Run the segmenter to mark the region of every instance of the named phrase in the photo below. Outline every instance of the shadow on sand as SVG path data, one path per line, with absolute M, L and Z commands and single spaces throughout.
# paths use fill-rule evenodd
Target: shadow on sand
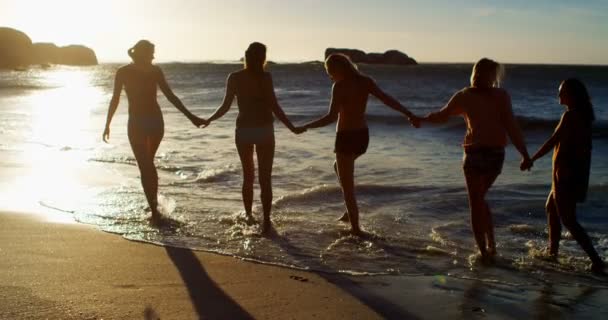
M 196 256 L 191 250 L 181 248 L 165 247 L 167 254 L 177 269 L 188 290 L 191 301 L 198 315 L 199 319 L 253 319 L 253 317 L 231 298 L 220 288 L 216 284 L 209 276 L 204 268 Z
M 352 296 L 373 310 L 385 319 L 415 320 L 419 318 L 403 308 L 370 291 L 349 277 L 342 275 L 337 272 L 327 272 L 311 271 L 313 272 Z M 299 248 L 291 243 L 288 238 L 280 236 L 276 232 L 268 237 L 282 248 L 284 252 L 293 256 L 300 256 L 305 255 Z M 327 269 L 327 265 L 323 265 L 321 261 L 311 261 L 308 267 L 313 270 L 320 270 Z

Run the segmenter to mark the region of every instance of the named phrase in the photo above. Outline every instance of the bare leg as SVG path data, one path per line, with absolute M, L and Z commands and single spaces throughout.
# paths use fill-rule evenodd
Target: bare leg
M 240 159 L 242 166 L 243 175 L 242 192 L 242 196 L 245 212 L 248 217 L 252 216 L 253 188 L 253 184 L 255 176 L 253 155 L 254 149 L 254 144 L 237 144 L 237 149 Z
M 355 235 L 361 235 L 362 233 L 359 224 L 359 213 L 356 200 L 354 186 L 354 162 L 357 156 L 352 154 L 348 154 L 336 153 L 336 161 L 345 203 L 351 225 L 351 232 Z
M 343 222 L 348 223 L 349 221 L 348 211 L 344 211 L 343 215 L 337 220 Z M 335 160 L 333 165 L 334 171 L 338 179 L 340 186 L 342 186 L 338 172 L 337 163 Z
M 490 208 L 485 198 L 489 190 L 495 181 L 499 174 L 494 175 L 484 176 L 484 187 L 482 191 L 482 197 L 484 205 L 485 213 L 485 223 L 486 221 L 485 231 L 487 250 L 488 254 L 492 256 L 496 256 L 496 247 L 494 233 L 494 229 L 492 213 Z
M 604 265 L 603 261 L 599 256 L 586 232 L 578 222 L 576 216 L 576 202 L 571 195 L 557 191 L 558 192 L 554 192 L 554 199 L 558 214 L 562 222 L 582 248 L 590 258 L 592 263 L 592 269 L 595 271 L 603 270 Z
M 497 252 L 496 249 L 494 230 L 493 219 L 490 207 L 489 206 L 485 200 L 484 199 L 485 205 L 485 209 L 486 215 L 485 213 L 486 228 L 485 232 L 486 238 L 487 251 L 489 255 L 494 256 L 495 256 Z
M 158 223 L 160 218 L 160 213 L 158 207 L 158 176 L 154 161 L 155 155 L 162 140 L 162 133 L 155 136 L 142 136 L 137 133 L 129 132 L 129 139 L 130 143 L 139 168 L 142 185 L 147 201 L 152 213 L 152 223 Z
M 548 197 L 546 204 L 546 208 L 547 216 L 549 231 L 549 254 L 556 257 L 558 254 L 561 235 L 561 224 L 555 202 L 554 195 L 554 191 L 551 191 Z
M 271 213 L 273 195 L 272 190 L 272 171 L 275 148 L 274 138 L 271 142 L 256 145 L 256 149 L 258 164 L 259 180 L 261 192 L 261 199 L 263 210 L 263 215 L 264 219 L 262 232 L 267 234 L 271 227 L 270 213 Z
M 488 257 L 486 237 L 486 228 L 487 224 L 486 219 L 486 205 L 484 198 L 485 195 L 483 181 L 483 176 L 465 172 L 465 176 L 467 187 L 471 218 L 471 225 L 478 248 L 483 258 Z

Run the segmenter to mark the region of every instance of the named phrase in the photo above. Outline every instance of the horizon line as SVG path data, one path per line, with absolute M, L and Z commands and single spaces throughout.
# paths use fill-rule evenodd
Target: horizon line
M 608 67 L 608 63 L 603 64 L 599 63 L 574 63 L 552 62 L 548 63 L 544 62 L 543 63 L 537 62 L 499 62 L 503 65 L 528 65 L 551 66 L 569 66 Z M 157 64 L 240 64 L 244 62 L 238 60 L 207 59 L 209 60 L 182 60 L 178 61 L 174 60 L 164 60 L 156 61 Z M 416 61 L 420 65 L 430 65 L 434 64 L 451 65 L 472 65 L 476 63 L 468 61 L 466 62 L 437 61 Z M 268 62 L 279 64 L 300 64 L 314 62 L 324 63 L 324 60 L 273 60 L 269 59 Z M 127 64 L 132 62 L 126 59 L 124 60 L 100 60 L 98 64 Z

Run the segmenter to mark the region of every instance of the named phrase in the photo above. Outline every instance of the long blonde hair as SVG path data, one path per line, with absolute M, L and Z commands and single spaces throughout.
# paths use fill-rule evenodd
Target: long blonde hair
M 348 77 L 352 77 L 361 76 L 361 74 L 357 66 L 347 55 L 339 53 L 336 53 L 329 55 L 325 62 L 325 66 L 326 70 L 333 69 L 339 70 L 343 72 L 344 76 Z
M 471 87 L 485 88 L 500 87 L 500 84 L 504 76 L 504 68 L 497 62 L 488 58 L 483 58 L 474 65 L 470 80 Z

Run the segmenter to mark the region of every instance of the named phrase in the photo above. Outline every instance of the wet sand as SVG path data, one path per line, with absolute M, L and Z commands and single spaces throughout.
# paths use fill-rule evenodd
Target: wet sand
M 36 215 L 0 213 L 0 315 L 0 319 L 143 319 L 146 312 L 150 318 L 173 319 L 236 319 L 245 318 L 268 319 L 299 319 L 308 318 L 331 319 L 377 319 L 381 316 L 351 295 L 316 274 L 245 262 L 234 258 L 183 249 L 169 248 L 128 241 L 117 235 L 107 234 L 87 225 L 44 222 Z
M 608 290 L 571 286 L 525 287 L 466 280 L 442 276 L 420 276 L 352 277 L 330 274 L 307 272 L 253 263 L 215 254 L 128 241 L 119 236 L 99 231 L 95 227 L 74 223 L 66 215 L 49 215 L 1 212 L 0 220 L 0 319 L 275 319 L 472 319 L 477 318 L 500 319 L 528 318 L 543 319 L 592 319 L 608 316 Z

